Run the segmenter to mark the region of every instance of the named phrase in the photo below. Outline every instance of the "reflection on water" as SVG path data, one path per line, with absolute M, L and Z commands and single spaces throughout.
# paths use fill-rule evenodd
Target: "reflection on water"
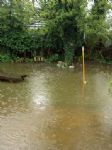
M 111 66 L 103 66 L 87 65 L 87 78 L 88 82 L 86 86 L 82 86 L 81 81 L 81 67 L 76 67 L 75 70 L 61 69 L 57 68 L 54 66 L 39 64 L 30 65 L 28 64 L 0 64 L 1 72 L 6 72 L 20 75 L 21 74 L 28 74 L 29 76 L 26 81 L 18 84 L 0 83 L 0 150 L 67 150 L 112 150 L 112 95 L 110 91 L 108 82 L 111 77 L 112 73 Z

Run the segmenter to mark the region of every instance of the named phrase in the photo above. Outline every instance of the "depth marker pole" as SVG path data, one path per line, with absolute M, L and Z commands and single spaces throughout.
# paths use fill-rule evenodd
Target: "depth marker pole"
M 82 74 L 83 84 L 86 84 L 87 82 L 85 78 L 85 68 L 84 55 L 84 45 L 82 48 Z

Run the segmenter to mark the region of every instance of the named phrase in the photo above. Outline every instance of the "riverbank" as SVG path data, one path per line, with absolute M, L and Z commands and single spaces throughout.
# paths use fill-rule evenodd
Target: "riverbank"
M 12 56 L 5 54 L 4 55 L 0 55 L 0 63 L 57 63 L 59 61 L 65 62 L 62 60 L 58 60 L 58 58 L 51 59 L 51 57 L 43 58 L 45 57 L 39 56 L 38 56 L 31 58 L 18 57 Z M 107 60 L 103 58 L 94 58 L 90 60 L 86 58 L 85 57 L 85 62 L 90 63 L 106 64 L 110 64 L 110 65 L 112 64 L 112 60 Z M 80 57 L 76 57 L 74 62 L 72 64 L 82 63 L 82 58 Z

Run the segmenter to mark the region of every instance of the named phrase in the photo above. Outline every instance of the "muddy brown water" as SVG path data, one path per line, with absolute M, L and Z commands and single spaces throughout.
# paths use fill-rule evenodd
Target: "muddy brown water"
M 4 83 L 0 82 L 0 150 L 112 150 L 112 89 L 109 84 L 109 80 L 112 79 L 112 66 L 106 66 L 90 64 L 86 65 L 86 71 L 87 85 L 83 86 L 81 82 L 81 78 L 82 74 L 81 70 L 81 66 L 77 66 L 74 70 L 64 69 L 57 68 L 55 65 L 35 64 L 0 64 L 0 71 L 6 73 L 19 75 L 23 74 L 27 74 L 30 76 L 23 82 L 15 84 L 11 83 Z

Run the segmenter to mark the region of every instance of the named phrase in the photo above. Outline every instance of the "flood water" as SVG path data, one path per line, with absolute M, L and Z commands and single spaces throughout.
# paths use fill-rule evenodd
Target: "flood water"
M 106 66 L 90 64 L 86 65 L 86 73 L 87 83 L 84 87 L 81 82 L 82 78 L 81 65 L 77 66 L 74 70 L 64 69 L 57 68 L 55 65 L 35 64 L 0 64 L 0 72 L 8 74 L 19 75 L 24 74 L 28 74 L 28 78 L 24 82 L 13 84 L 15 83 L 6 83 L 0 82 L 0 150 L 112 150 L 112 88 L 110 87 L 109 80 L 112 79 L 112 66 Z

